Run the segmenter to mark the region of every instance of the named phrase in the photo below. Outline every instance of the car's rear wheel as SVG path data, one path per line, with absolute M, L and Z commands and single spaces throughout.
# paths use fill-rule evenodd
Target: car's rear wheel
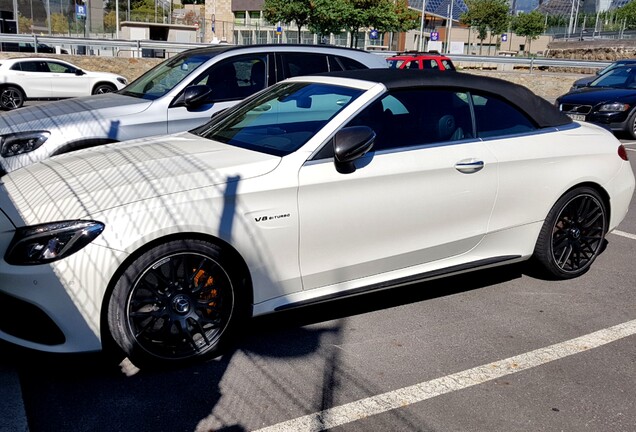
M 235 261 L 223 249 L 211 243 L 198 240 L 173 240 L 155 247 L 147 251 L 128 266 L 115 284 L 108 307 L 108 324 L 113 340 L 136 365 L 149 365 L 162 366 L 188 363 L 218 356 L 228 345 L 247 316 L 247 299 L 243 276 L 236 270 Z
M 17 87 L 13 86 L 7 86 L 2 89 L 0 95 L 0 108 L 7 110 L 11 110 L 19 108 L 23 106 L 25 99 L 23 92 Z
M 597 191 L 588 187 L 582 187 L 570 191 L 560 198 L 550 211 L 540 232 L 534 253 L 534 257 L 549 275 L 561 279 L 567 279 L 579 276 L 586 272 L 601 251 L 607 228 L 607 212 L 605 204 Z
M 101 84 L 97 86 L 96 86 L 93 92 L 94 95 L 108 93 L 113 92 L 117 89 L 112 85 L 108 84 Z

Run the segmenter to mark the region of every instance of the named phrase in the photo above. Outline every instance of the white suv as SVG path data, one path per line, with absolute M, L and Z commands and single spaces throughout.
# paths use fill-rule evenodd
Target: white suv
M 9 110 L 20 108 L 26 100 L 49 100 L 92 95 L 116 91 L 125 87 L 128 83 L 124 77 L 116 74 L 105 72 L 96 72 L 84 70 L 68 62 L 54 58 L 35 57 L 31 58 L 19 58 L 0 60 L 0 109 Z
M 150 136 L 190 130 L 208 121 L 212 114 L 228 107 L 276 82 L 290 77 L 324 72 L 388 67 L 383 57 L 359 50 L 326 46 L 292 45 L 251 45 L 247 46 L 218 46 L 192 49 L 179 54 L 158 65 L 121 90 L 113 93 L 71 99 L 30 107 L 26 107 L 0 115 L 0 175 L 55 155 L 86 147 Z

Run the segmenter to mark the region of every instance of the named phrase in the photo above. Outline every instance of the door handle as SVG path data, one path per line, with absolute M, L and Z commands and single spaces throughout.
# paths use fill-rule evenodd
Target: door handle
M 484 162 L 480 160 L 475 159 L 467 159 L 459 161 L 455 165 L 455 169 L 460 172 L 468 174 L 477 172 L 481 170 L 484 166 Z

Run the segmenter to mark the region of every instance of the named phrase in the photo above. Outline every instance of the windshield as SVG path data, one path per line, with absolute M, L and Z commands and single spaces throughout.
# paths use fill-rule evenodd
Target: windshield
M 213 120 L 207 124 L 190 132 L 205 138 L 277 156 L 284 156 L 293 152 L 301 147 L 341 110 L 361 94 L 362 90 L 347 87 L 317 83 L 282 83 L 272 87 L 261 94 L 241 104 L 219 120 Z
M 636 67 L 618 67 L 620 68 L 615 68 L 602 75 L 590 83 L 590 87 L 599 87 L 622 88 L 636 88 Z
M 163 96 L 171 90 L 201 65 L 214 56 L 210 54 L 199 54 L 197 55 L 185 55 L 175 57 L 164 62 L 153 68 L 127 86 L 120 93 L 130 96 L 151 100 L 157 99 Z

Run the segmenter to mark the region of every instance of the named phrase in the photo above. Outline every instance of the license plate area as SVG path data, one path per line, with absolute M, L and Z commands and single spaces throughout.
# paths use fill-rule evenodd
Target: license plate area
M 567 113 L 568 116 L 572 119 L 576 121 L 584 121 L 586 120 L 586 116 L 581 114 L 573 114 Z

